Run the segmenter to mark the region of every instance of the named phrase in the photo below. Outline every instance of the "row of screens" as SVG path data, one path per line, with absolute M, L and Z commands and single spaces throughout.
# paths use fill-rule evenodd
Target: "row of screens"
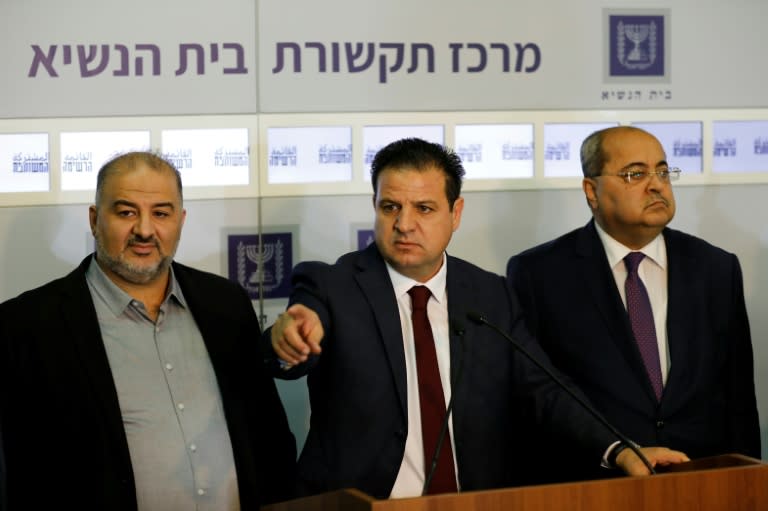
M 288 127 L 271 127 L 267 129 L 267 183 L 274 184 L 341 182 L 353 180 L 353 161 L 358 157 L 368 180 L 371 161 L 376 152 L 390 142 L 403 137 L 417 137 L 443 144 L 445 139 L 444 126 L 440 125 L 406 126 L 367 126 L 363 128 L 363 148 L 358 154 L 353 151 L 352 128 L 348 126 Z M 249 185 L 249 130 L 245 128 L 162 130 L 160 151 L 180 169 L 185 186 L 214 186 Z M 462 159 L 468 179 L 505 179 L 530 178 L 534 176 L 534 124 L 455 125 L 453 148 Z M 60 182 L 62 190 L 94 190 L 98 169 L 114 155 L 131 150 L 148 150 L 150 146 L 150 131 L 65 132 L 60 133 Z M 49 142 L 48 133 L 20 133 L 16 134 L 0 134 L 0 192 L 50 191 Z M 716 173 L 751 172 L 768 172 L 768 121 L 715 121 L 713 125 L 712 171 Z M 552 123 L 544 125 L 543 173 L 545 177 L 581 177 L 579 150 L 584 138 L 592 132 L 619 123 Z M 702 170 L 702 122 L 697 122 L 633 123 L 654 134 L 664 146 L 669 164 L 688 173 L 700 174 Z

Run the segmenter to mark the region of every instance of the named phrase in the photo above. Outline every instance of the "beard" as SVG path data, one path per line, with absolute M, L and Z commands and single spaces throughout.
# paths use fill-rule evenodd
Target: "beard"
M 154 241 L 155 246 L 160 254 L 161 258 L 157 263 L 147 266 L 142 266 L 131 263 L 125 260 L 124 253 L 120 252 L 116 257 L 111 256 L 103 244 L 101 237 L 95 234 L 96 248 L 96 256 L 98 261 L 111 271 L 130 283 L 140 285 L 149 283 L 164 274 L 171 265 L 173 254 L 167 255 L 162 253 L 159 243 L 151 237 L 148 241 L 134 236 L 128 240 L 128 246 L 136 242 L 146 243 L 149 241 Z

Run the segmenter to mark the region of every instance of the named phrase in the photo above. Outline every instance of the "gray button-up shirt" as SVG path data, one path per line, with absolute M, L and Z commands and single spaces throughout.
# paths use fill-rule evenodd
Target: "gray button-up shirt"
M 87 274 L 87 282 L 94 302 L 105 347 L 117 391 L 135 479 L 139 511 L 206 510 L 239 510 L 239 498 L 233 454 L 216 378 L 206 347 L 171 269 L 170 286 L 155 323 L 150 319 L 144 304 L 134 299 L 113 283 L 93 259 Z

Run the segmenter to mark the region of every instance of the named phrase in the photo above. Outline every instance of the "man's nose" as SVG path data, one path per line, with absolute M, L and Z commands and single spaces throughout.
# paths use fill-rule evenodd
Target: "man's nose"
M 403 207 L 398 214 L 396 222 L 396 226 L 399 230 L 403 232 L 413 230 L 415 223 L 415 212 L 411 209 L 413 208 Z

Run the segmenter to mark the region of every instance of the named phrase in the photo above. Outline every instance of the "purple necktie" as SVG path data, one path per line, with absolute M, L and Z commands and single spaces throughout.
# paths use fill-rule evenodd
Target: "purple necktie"
M 628 274 L 625 283 L 627 307 L 633 333 L 651 383 L 657 399 L 660 400 L 662 392 L 662 379 L 657 340 L 653 315 L 648 294 L 645 287 L 638 274 L 638 268 L 640 263 L 645 256 L 642 252 L 630 252 L 624 259 Z
M 425 476 L 429 473 L 430 467 L 436 448 L 441 425 L 446 411 L 445 399 L 441 381 L 432 331 L 427 314 L 427 303 L 432 293 L 426 286 L 414 286 L 408 291 L 412 302 L 412 320 L 416 357 L 425 468 Z M 446 434 L 433 477 L 426 494 L 447 493 L 457 491 L 450 435 Z

